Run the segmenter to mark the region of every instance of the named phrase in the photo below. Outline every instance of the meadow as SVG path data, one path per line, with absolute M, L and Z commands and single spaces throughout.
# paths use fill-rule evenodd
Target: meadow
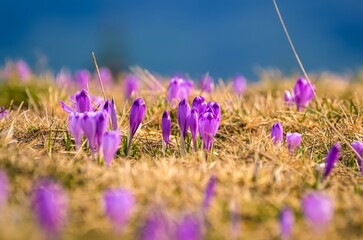
M 208 101 L 218 102 L 220 106 L 220 123 L 211 151 L 204 150 L 202 141 L 199 136 L 195 152 L 189 130 L 186 137 L 185 154 L 180 152 L 180 133 L 177 118 L 178 104 L 171 104 L 167 99 L 170 77 L 153 75 L 145 69 L 133 68 L 133 73 L 140 82 L 139 89 L 126 98 L 125 89 L 125 74 L 119 75 L 107 84 L 104 80 L 104 91 L 107 99 L 115 98 L 117 125 L 122 140 L 111 164 L 107 167 L 101 158 L 93 158 L 85 137 L 78 151 L 68 127 L 68 114 L 61 108 L 60 101 L 70 104 L 70 96 L 81 90 L 76 80 L 67 81 L 50 73 L 30 74 L 27 80 L 22 79 L 20 74 L 7 75 L 0 83 L 0 104 L 9 112 L 0 119 L 0 168 L 8 178 L 7 199 L 0 207 L 0 239 L 38 239 L 47 238 L 41 225 L 37 219 L 33 201 L 34 190 L 37 182 L 42 179 L 50 179 L 62 188 L 67 198 L 67 203 L 60 211 L 65 213 L 60 233 L 54 238 L 67 239 L 174 239 L 172 229 L 183 221 L 185 216 L 193 216 L 196 222 L 199 239 L 277 239 L 281 238 L 280 213 L 287 206 L 295 216 L 291 236 L 281 236 L 286 239 L 363 239 L 363 179 L 354 153 L 349 144 L 362 139 L 363 103 L 363 73 L 344 76 L 324 72 L 310 75 L 312 83 L 316 86 L 316 95 L 303 110 L 298 111 L 295 105 L 289 106 L 284 99 L 284 92 L 294 88 L 298 75 L 285 76 L 277 71 L 266 71 L 261 73 L 259 81 L 248 83 L 243 94 L 236 94 L 231 81 L 215 80 L 215 86 L 209 93 L 200 88 L 196 81 L 187 99 L 190 105 L 195 97 L 201 95 Z M 120 188 L 130 191 L 135 201 L 121 231 L 116 230 L 105 212 L 104 194 L 107 189 Z M 302 210 L 302 198 L 313 191 L 329 196 L 333 203 L 333 216 L 327 225 L 315 230 Z M 145 117 L 135 135 L 130 150 L 126 153 L 131 104 L 138 97 L 142 97 L 146 105 Z M 322 180 L 327 154 L 334 143 L 340 143 L 341 147 L 339 158 L 328 177 Z M 170 111 L 171 131 L 169 144 L 165 148 L 162 135 L 161 120 L 164 110 Z M 287 148 L 286 132 L 296 132 L 302 135 L 301 145 L 292 152 Z M 282 143 L 274 144 L 271 138 L 271 127 L 279 121 L 284 131 Z M 90 94 L 103 97 L 97 76 L 87 83 L 87 90 Z M 204 207 L 211 177 L 216 179 L 208 206 Z M 157 237 L 152 238 L 153 232 L 166 230 Z M 158 224 L 151 224 L 153 218 L 158 220 Z

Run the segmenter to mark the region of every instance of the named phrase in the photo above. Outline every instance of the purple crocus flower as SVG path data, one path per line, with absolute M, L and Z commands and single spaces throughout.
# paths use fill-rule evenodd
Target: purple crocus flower
M 130 114 L 130 131 L 128 145 L 127 150 L 127 154 L 128 152 L 134 135 L 141 124 L 145 116 L 146 109 L 146 105 L 143 99 L 141 98 L 137 98 L 133 103 L 131 107 Z
M 355 141 L 351 143 L 351 145 L 357 153 L 354 153 L 359 165 L 361 173 L 363 174 L 363 167 L 361 158 L 363 157 L 363 143 L 360 141 Z M 358 152 L 358 156 L 357 154 Z
M 95 141 L 96 145 L 96 152 L 98 153 L 102 144 L 102 138 L 106 131 L 108 123 L 108 115 L 107 110 L 103 109 L 102 111 L 96 112 L 94 116 L 96 123 Z
M 167 99 L 169 103 L 173 104 L 173 103 L 183 99 L 185 98 L 186 99 L 188 98 L 192 90 L 193 86 L 193 82 L 186 80 L 183 79 L 178 77 L 171 78 L 167 92 Z
M 202 211 L 205 213 L 209 208 L 211 204 L 211 202 L 215 194 L 215 190 L 217 183 L 217 177 L 214 175 L 212 175 L 209 180 L 206 187 L 205 192 L 204 198 L 202 204 Z
M 313 229 L 317 232 L 323 232 L 328 226 L 332 219 L 334 212 L 334 204 L 332 199 L 326 195 L 322 193 L 318 192 L 310 192 L 303 197 L 302 204 L 302 208 L 305 218 Z
M 84 89 L 88 89 L 88 85 L 91 79 L 91 74 L 88 70 L 84 69 L 80 70 L 79 70 L 75 73 L 74 78 L 79 87 L 79 88 Z
M 81 112 L 80 113 L 92 111 L 92 105 L 91 100 L 87 91 L 83 89 L 75 94 L 76 106 L 76 107 L 77 112 Z
M 219 127 L 221 116 L 221 110 L 220 105 L 216 102 L 208 102 L 207 106 L 207 110 L 208 108 L 212 110 L 216 117 L 217 124 L 215 126 L 214 135 L 216 134 Z
M 232 83 L 232 87 L 234 92 L 238 95 L 242 95 L 245 91 L 247 83 L 247 82 L 244 76 L 240 75 L 237 75 L 237 76 L 233 78 Z
M 341 147 L 339 143 L 334 143 L 329 152 L 327 157 L 326 158 L 326 164 L 324 174 L 322 180 L 325 180 L 332 170 L 335 165 L 335 164 L 339 157 Z
M 193 107 L 190 113 L 189 122 L 188 124 L 190 128 L 191 133 L 193 142 L 193 146 L 195 152 L 197 148 L 197 142 L 198 126 L 198 116 L 199 118 L 198 110 L 194 107 Z
M 173 239 L 175 238 L 174 233 L 174 227 L 170 220 L 168 219 L 166 215 L 159 211 L 154 211 L 149 215 L 144 224 L 140 230 L 140 240 L 159 240 Z
M 6 107 L 1 106 L 0 109 L 0 119 L 7 117 L 8 115 L 9 114 L 7 109 L 4 108 Z
M 124 93 L 125 99 L 130 99 L 139 91 L 140 87 L 140 81 L 138 77 L 132 74 L 130 74 L 126 76 L 124 80 Z
M 292 234 L 293 227 L 295 219 L 293 213 L 289 207 L 286 207 L 281 210 L 279 218 L 280 224 L 281 238 L 285 240 L 290 239 Z
M 89 146 L 92 154 L 94 153 L 94 151 L 96 143 L 96 137 L 95 139 L 96 134 L 97 122 L 96 124 L 95 115 L 97 113 L 91 112 L 84 112 L 80 117 L 80 124 L 81 128 L 85 135 L 88 141 Z
M 203 142 L 204 149 L 208 150 L 206 151 L 211 151 L 214 141 L 214 136 L 215 136 L 219 126 L 220 120 L 220 118 L 215 114 L 214 114 L 213 110 L 209 108 L 209 109 L 199 117 L 198 124 L 199 132 Z
M 275 145 L 280 144 L 283 140 L 283 129 L 281 124 L 279 123 L 281 122 L 276 122 L 273 126 L 271 130 L 271 138 L 273 142 Z
M 286 140 L 288 147 L 289 150 L 291 154 L 293 154 L 295 149 L 299 147 L 301 143 L 302 139 L 301 134 L 297 133 L 292 133 L 288 132 L 287 134 L 286 132 Z
M 181 222 L 177 225 L 176 230 L 176 238 L 174 239 L 181 240 L 198 240 L 202 238 L 202 231 L 201 224 L 198 218 L 194 217 L 194 216 L 189 214 L 184 216 Z
M 207 104 L 203 96 L 199 96 L 195 97 L 192 104 L 192 108 L 196 108 L 198 111 L 199 115 L 203 114 L 205 111 L 207 107 Z
M 121 138 L 121 136 L 118 130 L 114 130 L 116 131 L 110 131 L 105 133 L 102 138 L 102 148 L 104 160 L 106 165 L 109 166 L 115 155 L 117 151 L 120 144 Z
M 31 73 L 30 69 L 27 63 L 26 62 L 22 60 L 19 60 L 15 63 L 16 71 L 21 81 L 24 81 L 22 82 L 29 80 Z
M 7 177 L 4 171 L 0 170 L 0 210 L 2 206 L 4 206 L 7 201 L 9 192 L 9 185 Z
M 203 92 L 210 93 L 213 91 L 214 87 L 214 82 L 213 78 L 208 75 L 210 74 L 206 74 L 202 76 L 199 82 L 199 87 Z
M 298 111 L 302 111 L 306 108 L 310 101 L 314 98 L 315 86 L 312 85 L 313 88 L 311 88 L 310 83 L 306 80 L 302 78 L 299 78 L 296 83 L 295 87 L 294 88 L 294 100 L 296 104 Z
M 83 135 L 83 131 L 80 124 L 80 114 L 73 112 L 69 114 L 68 121 L 68 128 L 70 132 L 75 139 L 76 147 L 77 151 L 79 149 L 80 145 Z
M 105 213 L 108 218 L 116 231 L 122 231 L 124 228 L 131 214 L 135 204 L 135 199 L 132 193 L 125 189 L 121 188 L 111 189 L 106 191 L 103 198 L 105 207 Z
M 170 136 L 171 128 L 171 121 L 170 116 L 167 110 L 165 110 L 162 116 L 161 126 L 162 130 L 162 134 L 165 145 L 168 145 Z
M 116 130 L 118 129 L 117 118 L 116 108 L 115 103 L 113 98 L 112 97 L 111 108 L 110 114 L 111 116 L 112 130 Z
M 186 99 L 184 98 L 185 99 L 181 100 L 178 106 L 177 117 L 178 123 L 180 130 L 180 141 L 181 151 L 183 155 L 185 151 L 185 139 L 187 134 L 188 126 L 188 122 L 190 114 L 190 107 Z
M 61 229 L 64 224 L 66 219 L 68 203 L 68 199 L 66 194 L 63 189 L 52 181 L 47 179 L 48 180 L 42 180 L 36 184 L 32 200 L 32 205 L 38 222 L 40 226 L 45 233 L 47 239 L 55 239 L 59 234 Z
M 284 100 L 286 105 L 290 107 L 291 106 L 294 104 L 294 98 L 293 93 L 289 92 L 291 91 L 286 90 L 284 93 Z
M 102 66 L 104 67 L 100 67 L 99 70 L 103 85 L 105 86 L 103 87 L 109 88 L 111 86 L 113 79 L 113 77 L 111 72 L 109 68 Z M 97 73 L 94 75 L 96 75 L 95 78 L 98 79 Z

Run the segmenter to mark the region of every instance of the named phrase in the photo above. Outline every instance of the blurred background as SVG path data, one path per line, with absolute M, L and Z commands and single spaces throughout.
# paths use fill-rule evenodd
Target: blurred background
M 298 72 L 298 66 L 286 39 L 271 0 L 242 1 L 238 0 L 220 1 L 200 0 L 166 1 L 159 0 L 149 1 L 136 0 L 132 1 L 115 0 L 103 1 L 90 0 L 86 1 L 74 0 L 51 1 L 31 0 L 8 1 L 0 0 L 0 59 L 2 67 L 7 60 L 22 58 L 38 71 L 49 68 L 56 72 L 63 67 L 73 70 L 85 68 L 93 70 L 91 51 L 95 51 L 99 64 L 110 67 L 114 71 L 127 70 L 129 66 L 138 65 L 153 72 L 170 75 L 179 72 L 188 73 L 195 78 L 208 71 L 214 78 L 227 78 L 239 73 L 244 74 L 250 80 L 257 79 L 258 69 L 277 68 L 287 73 Z M 279 6 L 300 56 L 308 71 L 316 71 L 327 70 L 339 73 L 353 72 L 363 65 L 363 0 L 331 0 L 327 1 L 305 0 L 279 0 Z

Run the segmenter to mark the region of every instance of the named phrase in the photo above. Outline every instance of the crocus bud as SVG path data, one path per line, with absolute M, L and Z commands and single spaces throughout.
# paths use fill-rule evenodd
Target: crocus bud
M 124 93 L 125 99 L 130 99 L 139 91 L 140 87 L 140 81 L 137 76 L 130 74 L 126 76 L 124 82 Z
M 128 153 L 134 135 L 141 124 L 144 118 L 146 110 L 146 105 L 143 99 L 141 98 L 137 98 L 133 103 L 131 107 L 130 114 L 130 133 L 128 145 L 127 152 Z
M 219 123 L 220 119 L 215 115 L 211 109 L 209 109 L 199 117 L 198 124 L 199 132 L 203 142 L 203 146 L 207 151 L 211 151 L 214 141 L 214 136 L 215 136 L 219 126 Z
M 286 105 L 290 107 L 291 106 L 292 106 L 294 102 L 294 98 L 292 93 L 290 91 L 286 90 L 284 93 L 284 100 Z
M 198 110 L 198 114 L 200 115 L 204 113 L 207 107 L 207 104 L 203 96 L 198 96 L 194 98 L 192 105 L 192 107 L 196 108 Z
M 301 134 L 297 133 L 292 133 L 288 132 L 287 134 L 286 132 L 286 140 L 288 147 L 289 150 L 291 154 L 293 154 L 295 149 L 299 147 L 302 139 Z
M 41 180 L 35 187 L 32 200 L 32 205 L 39 225 L 45 233 L 47 239 L 56 239 L 58 236 L 64 224 L 66 219 L 68 203 L 68 199 L 66 194 L 61 187 L 50 180 Z
M 279 123 L 281 122 L 276 122 L 273 126 L 271 132 L 271 138 L 273 142 L 275 145 L 280 144 L 283 140 L 283 129 L 281 124 Z
M 105 164 L 108 166 L 110 165 L 117 151 L 120 144 L 121 138 L 121 136 L 118 130 L 114 130 L 116 131 L 110 131 L 105 133 L 102 138 L 102 150 Z
M 108 218 L 116 231 L 122 231 L 124 228 L 131 214 L 135 204 L 135 200 L 133 194 L 127 190 L 122 188 L 112 189 L 106 191 L 103 198 L 105 207 L 105 213 Z
M 176 238 L 174 239 L 181 240 L 197 240 L 202 239 L 202 231 L 201 224 L 198 218 L 195 217 L 189 214 L 184 216 L 181 222 L 177 225 L 176 230 Z
M 199 82 L 199 87 L 203 92 L 210 93 L 213 91 L 214 87 L 214 82 L 213 78 L 210 77 L 209 74 L 205 74 L 207 75 L 202 76 Z
M 170 136 L 171 128 L 171 121 L 170 116 L 167 110 L 165 110 L 162 116 L 161 126 L 162 130 L 162 134 L 165 145 L 168 145 Z
M 98 153 L 102 144 L 102 138 L 106 131 L 108 123 L 108 117 L 107 110 L 101 110 L 103 111 L 96 112 L 94 118 L 95 116 L 96 126 L 95 140 L 96 146 L 96 152 Z
M 87 91 L 83 89 L 83 90 L 80 91 L 76 93 L 75 97 L 76 103 L 76 108 L 77 112 L 81 112 L 80 113 L 92 111 L 92 105 L 91 100 Z
M 295 220 L 294 215 L 290 208 L 286 207 L 281 210 L 279 218 L 280 223 L 281 239 L 286 240 L 291 238 L 294 222 Z
M 221 116 L 221 111 L 219 103 L 215 102 L 208 102 L 207 106 L 207 110 L 209 108 L 212 110 L 216 117 L 216 123 L 214 131 L 214 134 L 215 136 L 219 127 Z
M 0 210 L 6 203 L 8 198 L 9 190 L 9 185 L 7 177 L 4 171 L 0 170 Z
M 74 78 L 76 82 L 81 89 L 87 89 L 88 87 L 88 85 L 91 79 L 91 74 L 88 70 L 84 69 L 80 70 L 78 70 L 75 74 Z
M 245 91 L 247 83 L 247 82 L 244 76 L 240 75 L 234 77 L 232 83 L 232 87 L 234 92 L 238 95 L 242 95 Z
M 335 145 L 334 143 L 330 150 L 327 157 L 326 158 L 326 164 L 324 174 L 322 180 L 325 180 L 332 170 L 335 165 L 335 164 L 339 157 L 341 147 L 339 143 L 336 143 Z
M 188 126 L 188 122 L 190 114 L 190 107 L 186 99 L 184 98 L 185 99 L 181 100 L 178 106 L 177 117 L 178 122 L 180 130 L 180 135 L 181 151 L 183 155 L 185 151 L 185 139 L 187 134 Z
M 111 108 L 111 112 L 110 114 L 111 116 L 112 130 L 116 130 L 118 129 L 117 118 L 116 108 L 115 103 L 113 97 L 112 99 Z
M 68 119 L 68 128 L 73 137 L 75 138 L 76 148 L 78 150 L 80 146 L 80 143 L 82 139 L 83 135 L 83 131 L 80 124 L 80 116 L 78 113 L 72 112 L 74 113 L 70 113 Z
M 299 78 L 296 83 L 295 87 L 294 88 L 294 100 L 296 104 L 298 111 L 300 111 L 304 110 L 312 99 L 314 98 L 315 86 L 309 84 L 311 83 L 307 82 L 309 81 L 302 78 Z M 312 89 L 311 87 L 311 85 L 313 87 Z
M 307 194 L 303 197 L 302 204 L 302 208 L 305 218 L 312 228 L 317 232 L 323 232 L 328 226 L 331 221 L 333 216 L 334 208 L 333 200 L 329 197 L 322 193 L 318 192 L 312 192 Z
M 361 173 L 363 174 L 363 169 L 362 162 L 361 158 L 363 157 L 363 143 L 360 141 L 355 141 L 351 143 L 351 145 L 357 153 L 354 153 L 359 165 Z M 358 152 L 358 156 L 357 154 Z
M 198 110 L 194 107 L 193 107 L 190 114 L 189 121 L 188 125 L 189 125 L 192 137 L 193 143 L 194 151 L 196 151 L 196 143 L 198 131 L 198 116 L 199 118 Z
M 215 190 L 217 183 L 217 177 L 214 175 L 212 175 L 209 180 L 206 187 L 204 197 L 202 204 L 202 211 L 205 213 L 209 208 L 211 204 L 211 202 L 215 194 Z
M 97 122 L 96 124 L 95 113 L 93 112 L 84 112 L 80 117 L 80 124 L 81 128 L 87 139 L 90 149 L 90 150 L 93 155 L 94 152 L 96 141 L 95 142 L 96 138 L 95 139 L 96 134 Z

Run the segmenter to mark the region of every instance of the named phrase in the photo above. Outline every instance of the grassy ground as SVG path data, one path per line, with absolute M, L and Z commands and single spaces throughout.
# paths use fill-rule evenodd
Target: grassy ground
M 11 184 L 9 204 L 0 211 L 0 239 L 40 239 L 41 234 L 33 217 L 29 200 L 34 182 L 41 177 L 52 177 L 66 189 L 70 199 L 68 219 L 62 237 L 66 239 L 119 239 L 120 236 L 113 235 L 111 228 L 103 213 L 101 198 L 103 191 L 110 187 L 125 187 L 135 194 L 137 204 L 122 239 L 135 239 L 148 213 L 156 207 L 162 208 L 171 218 L 178 219 L 185 212 L 198 212 L 204 195 L 204 189 L 209 178 L 214 173 L 218 179 L 215 198 L 207 215 L 206 239 L 231 239 L 231 211 L 240 218 L 240 239 L 277 239 L 279 235 L 278 215 L 281 208 L 287 204 L 293 209 L 296 219 L 293 239 L 363 239 L 363 179 L 356 165 L 353 153 L 344 141 L 327 124 L 315 100 L 305 112 L 298 112 L 285 106 L 283 100 L 284 90 L 293 88 L 297 76 L 285 77 L 274 74 L 264 74 L 258 83 L 250 84 L 244 97 L 235 97 L 228 86 L 220 83 L 210 96 L 204 94 L 208 100 L 218 101 L 222 109 L 222 120 L 216 139 L 213 156 L 207 161 L 202 151 L 193 154 L 190 149 L 185 157 L 181 157 L 178 152 L 179 132 L 176 121 L 176 109 L 169 106 L 165 100 L 165 92 L 157 93 L 144 89 L 139 95 L 144 98 L 147 106 L 147 113 L 141 129 L 136 135 L 130 157 L 126 157 L 121 149 L 110 167 L 101 166 L 92 160 L 87 150 L 75 152 L 74 145 L 69 145 L 69 134 L 67 130 L 67 114 L 59 107 L 59 100 L 66 100 L 75 90 L 68 90 L 47 82 L 27 83 L 32 86 L 24 98 L 27 103 L 20 107 L 19 99 L 14 99 L 9 118 L 0 120 L 0 169 L 5 169 Z M 348 142 L 363 138 L 363 99 L 361 95 L 363 88 L 359 75 L 354 81 L 345 81 L 338 76 L 322 74 L 312 77 L 319 97 L 330 121 Z M 321 189 L 335 200 L 335 216 L 325 235 L 317 236 L 311 232 L 301 213 L 301 199 L 304 194 L 315 189 Z M 302 147 L 293 155 L 289 154 L 286 144 L 277 148 L 270 142 L 270 128 L 276 120 L 281 122 L 285 132 L 300 132 L 303 136 Z M 335 142 L 342 143 L 342 154 L 333 172 L 323 184 L 317 184 L 315 169 L 317 164 L 322 163 L 329 148 Z M 117 103 L 119 126 L 125 142 L 127 134 L 130 103 L 123 100 L 121 84 L 117 84 L 105 93 L 109 97 L 114 96 Z M 166 109 L 171 110 L 172 130 L 171 145 L 163 158 L 160 124 L 162 113 Z M 3 92 L 12 85 L 4 82 L 1 86 L 1 100 L 10 104 L 10 99 L 4 99 Z M 91 90 L 92 95 L 103 95 L 96 85 Z M 195 90 L 189 100 L 190 104 L 200 90 Z

